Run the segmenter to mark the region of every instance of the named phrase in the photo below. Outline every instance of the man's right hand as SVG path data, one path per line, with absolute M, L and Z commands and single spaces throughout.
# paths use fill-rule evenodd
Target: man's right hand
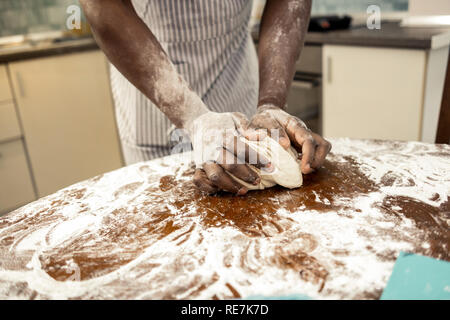
M 270 166 L 268 160 L 258 154 L 239 139 L 240 134 L 248 128 L 248 121 L 244 114 L 238 113 L 226 113 L 206 112 L 191 122 L 186 128 L 190 136 L 193 147 L 193 153 L 196 166 L 197 167 L 194 175 L 194 183 L 200 190 L 209 194 L 215 193 L 219 191 L 225 191 L 233 193 L 237 195 L 243 195 L 247 193 L 248 189 L 244 186 L 232 178 L 230 174 L 250 184 L 258 185 L 260 181 L 260 177 L 249 167 L 249 163 L 259 167 L 266 167 Z

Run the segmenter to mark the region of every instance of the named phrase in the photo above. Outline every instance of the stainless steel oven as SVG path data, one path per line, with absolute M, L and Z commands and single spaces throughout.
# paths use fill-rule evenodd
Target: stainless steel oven
M 287 112 L 298 117 L 304 121 L 312 131 L 321 134 L 321 112 L 322 90 L 321 82 L 322 80 L 322 46 L 312 46 L 308 45 L 303 48 L 301 56 L 296 65 L 296 73 L 287 100 Z

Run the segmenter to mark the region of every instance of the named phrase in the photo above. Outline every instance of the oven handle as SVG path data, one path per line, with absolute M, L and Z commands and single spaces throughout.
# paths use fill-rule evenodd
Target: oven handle
M 301 89 L 305 89 L 310 90 L 318 86 L 319 85 L 319 81 L 316 79 L 302 79 L 294 78 L 292 85 L 293 88 Z

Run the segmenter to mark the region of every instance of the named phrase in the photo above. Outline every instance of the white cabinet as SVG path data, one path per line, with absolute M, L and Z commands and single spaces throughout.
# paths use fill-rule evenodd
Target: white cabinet
M 0 102 L 0 143 L 4 141 L 10 140 L 21 137 L 21 132 L 20 127 L 15 109 L 14 103 L 12 101 L 8 102 Z
M 36 199 L 31 173 L 29 167 L 23 142 L 22 135 L 15 107 L 6 65 L 0 65 L 0 215 Z
M 0 103 L 6 101 L 12 100 L 12 93 L 11 93 L 9 81 L 6 66 L 4 65 L 0 65 Z
M 12 85 L 14 90 L 32 170 L 39 198 L 69 185 L 102 173 L 121 167 L 122 161 L 110 92 L 106 60 L 100 50 L 87 52 L 27 60 L 9 64 Z
M 32 181 L 25 154 L 22 139 L 12 141 L 0 144 L 0 214 L 6 213 L 15 208 L 21 205 L 23 205 L 35 199 Z
M 427 51 L 420 50 L 324 45 L 323 53 L 323 136 L 330 137 L 371 138 L 384 139 L 413 140 L 421 140 L 422 113 L 424 97 L 425 77 L 427 58 Z

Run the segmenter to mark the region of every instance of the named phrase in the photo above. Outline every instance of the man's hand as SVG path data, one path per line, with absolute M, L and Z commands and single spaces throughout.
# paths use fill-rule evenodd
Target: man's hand
M 246 130 L 249 124 L 247 119 L 242 113 L 225 113 L 207 112 L 186 125 L 186 129 L 188 132 L 192 142 L 194 159 L 197 167 L 194 177 L 194 183 L 201 190 L 207 193 L 214 193 L 221 190 L 240 195 L 247 193 L 248 189 L 244 186 L 233 179 L 229 173 L 248 183 L 256 185 L 260 183 L 260 178 L 246 163 L 250 163 L 260 167 L 268 166 L 270 165 L 266 159 L 257 154 L 245 144 L 240 141 L 238 137 L 243 130 Z
M 286 148 L 291 144 L 302 153 L 301 172 L 306 174 L 321 166 L 327 154 L 331 148 L 331 144 L 318 135 L 310 131 L 301 120 L 285 112 L 280 108 L 286 104 L 288 94 L 295 72 L 295 64 L 298 59 L 302 49 L 308 27 L 311 9 L 311 0 L 267 0 L 261 22 L 258 47 L 259 69 L 260 82 L 257 114 L 252 118 L 250 127 L 264 129 L 279 129 L 280 144 Z
M 259 107 L 257 112 L 252 118 L 248 127 L 251 131 L 243 132 L 248 139 L 253 140 L 260 139 L 266 132 L 270 134 L 270 131 L 275 129 L 279 137 L 279 141 L 280 145 L 287 149 L 291 144 L 302 154 L 301 165 L 301 170 L 304 175 L 312 172 L 323 164 L 326 156 L 331 149 L 331 143 L 326 140 L 319 135 L 309 130 L 302 120 L 296 117 L 291 115 L 277 107 L 272 105 L 264 105 Z M 259 136 L 254 134 L 255 130 L 260 132 Z M 267 129 L 262 131 L 260 129 Z

